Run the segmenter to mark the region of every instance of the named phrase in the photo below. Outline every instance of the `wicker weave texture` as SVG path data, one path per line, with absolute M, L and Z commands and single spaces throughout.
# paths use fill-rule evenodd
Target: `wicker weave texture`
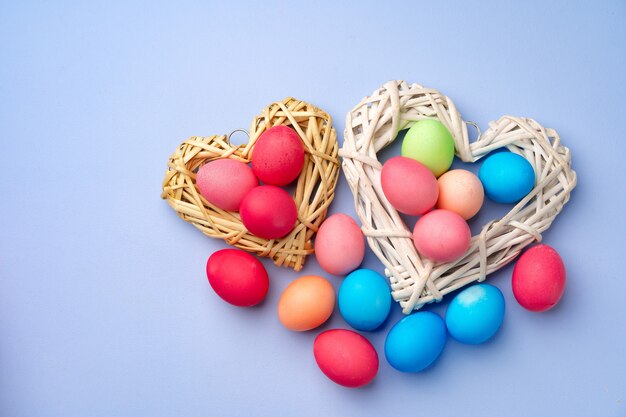
M 436 90 L 400 81 L 391 81 L 367 96 L 347 114 L 344 145 L 340 151 L 344 173 L 354 195 L 355 206 L 370 247 L 383 264 L 391 285 L 392 295 L 406 315 L 428 303 L 441 300 L 443 295 L 476 281 L 483 281 L 488 274 L 499 269 L 514 259 L 522 249 L 534 241 L 540 241 L 542 232 L 548 229 L 567 201 L 576 183 L 576 173 L 572 169 L 569 149 L 563 146 L 556 131 L 542 126 L 533 119 L 507 116 L 489 124 L 489 128 L 474 142 L 469 142 L 467 125 L 473 123 L 464 121 L 451 100 Z M 384 197 L 380 181 L 381 165 L 377 158 L 377 152 L 392 142 L 400 130 L 407 128 L 417 121 L 428 118 L 439 120 L 447 127 L 454 139 L 457 156 L 464 162 L 474 162 L 495 149 L 505 148 L 526 158 L 532 166 L 536 175 L 535 188 L 502 218 L 484 225 L 480 234 L 472 237 L 470 248 L 462 258 L 452 263 L 434 263 L 420 256 L 415 249 L 410 232 L 396 211 Z
M 246 145 L 234 146 L 229 143 L 226 135 L 203 137 L 191 137 L 180 145 L 169 159 L 161 195 L 183 220 L 191 223 L 207 236 L 223 239 L 229 244 L 264 257 L 270 257 L 276 265 L 290 267 L 297 271 L 302 269 L 306 256 L 313 253 L 312 237 L 326 216 L 328 207 L 333 200 L 339 172 L 338 145 L 335 130 L 332 126 L 332 119 L 327 113 L 308 103 L 290 97 L 284 100 L 270 104 L 253 120 L 250 130 L 250 140 Z M 264 131 L 276 125 L 290 126 L 297 132 L 305 147 L 305 158 L 304 165 L 296 184 L 293 196 L 298 210 L 297 224 L 290 234 L 280 239 L 268 240 L 249 233 L 242 223 L 239 213 L 222 210 L 208 203 L 200 193 L 195 182 L 197 168 L 210 161 L 221 158 L 230 158 L 248 163 L 257 140 Z

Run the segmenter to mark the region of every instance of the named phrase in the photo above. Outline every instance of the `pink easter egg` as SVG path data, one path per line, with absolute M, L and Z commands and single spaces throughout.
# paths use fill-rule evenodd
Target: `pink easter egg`
M 267 239 L 277 239 L 286 235 L 294 228 L 298 213 L 293 199 L 283 188 L 267 185 L 257 187 L 248 192 L 241 203 L 240 210 L 241 219 L 245 227 L 254 235 Z
M 251 158 L 252 165 L 254 172 L 263 183 L 270 185 L 283 186 L 288 184 L 297 178 L 304 164 L 304 147 L 300 138 L 294 130 L 286 126 L 275 126 L 262 133 L 254 146 Z
M 331 329 L 323 332 L 317 336 L 314 342 L 314 357 L 321 371 L 331 380 L 337 384 L 350 388 L 357 388 L 366 385 L 372 381 L 378 372 L 379 364 L 378 354 L 372 344 L 364 337 L 354 331 L 342 329 Z
M 530 311 L 541 312 L 551 309 L 559 302 L 564 292 L 566 284 L 566 272 L 564 264 L 557 251 L 544 243 L 530 248 L 520 257 L 515 266 L 512 276 L 512 287 L 514 296 L 520 305 Z
M 223 210 L 230 211 L 238 211 L 242 200 L 249 191 L 258 185 L 258 180 L 250 167 L 242 162 L 233 159 L 225 158 L 211 161 L 200 167 L 196 175 L 196 183 L 199 190 L 203 197 L 211 204 Z
M 400 212 L 411 215 L 417 215 L 422 214 L 430 210 L 436 204 L 439 192 L 437 180 L 429 168 L 414 159 L 400 156 L 389 159 L 383 166 L 381 174 L 381 183 L 384 195 L 394 208 Z
M 319 229 L 315 238 L 315 255 L 321 267 L 327 272 L 334 275 L 345 275 L 358 268 L 363 260 L 365 253 L 365 244 L 364 237 L 358 224 L 350 217 L 342 213 L 338 213 L 329 217 L 324 221 Z
M 471 235 L 470 229 L 466 221 L 458 214 L 454 212 L 441 209 L 437 209 L 428 213 L 423 216 L 416 222 L 413 233 L 413 240 L 416 248 L 420 254 L 436 262 L 450 262 L 456 260 L 465 254 L 470 245 Z
M 261 262 L 251 254 L 238 249 L 222 249 L 212 254 L 209 258 L 206 265 L 206 271 L 209 283 L 218 296 L 227 302 L 235 306 L 246 307 L 257 305 L 265 298 L 269 287 L 269 280 L 267 272 Z

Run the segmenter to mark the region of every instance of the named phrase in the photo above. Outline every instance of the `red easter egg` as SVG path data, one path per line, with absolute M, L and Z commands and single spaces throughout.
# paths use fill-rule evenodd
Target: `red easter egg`
M 257 236 L 267 239 L 277 239 L 286 235 L 294 228 L 298 213 L 293 198 L 284 190 L 274 186 L 267 185 L 257 187 L 251 190 L 244 198 L 240 206 L 240 213 L 242 222 L 249 232 Z
M 367 339 L 354 331 L 342 329 L 335 329 L 322 332 L 317 336 L 314 342 L 314 353 L 315 359 L 321 371 L 334 382 L 345 387 L 356 388 L 368 384 L 376 376 L 379 365 L 378 355 L 375 349 Z
M 423 214 L 433 208 L 437 201 L 439 193 L 439 186 L 436 178 L 429 168 L 417 161 L 408 157 L 397 156 L 387 161 L 383 166 L 381 173 L 381 185 L 385 196 L 394 208 L 400 212 L 411 215 L 418 215 Z
M 230 211 L 238 211 L 241 202 L 244 197 L 250 190 L 258 185 L 258 180 L 250 167 L 242 162 L 233 159 L 225 158 L 212 161 L 200 167 L 196 175 L 196 183 L 201 194 L 208 202 L 223 210 Z
M 207 261 L 206 270 L 209 283 L 218 296 L 227 302 L 236 306 L 247 307 L 260 303 L 266 296 L 269 286 L 268 274 L 260 261 L 249 253 L 235 249 L 223 249 L 212 254 Z
M 549 310 L 557 304 L 564 293 L 566 282 L 566 270 L 560 255 L 548 245 L 542 244 L 530 248 L 520 257 L 514 268 L 512 278 L 512 288 L 514 296 L 520 305 L 530 311 L 539 312 Z
M 264 132 L 255 143 L 251 157 L 252 168 L 257 177 L 266 184 L 272 185 L 283 186 L 289 184 L 297 178 L 304 164 L 304 146 L 298 134 L 292 129 L 286 126 L 273 126 Z

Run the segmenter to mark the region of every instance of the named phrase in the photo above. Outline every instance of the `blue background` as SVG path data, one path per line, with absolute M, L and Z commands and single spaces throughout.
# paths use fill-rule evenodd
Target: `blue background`
M 625 241 L 624 198 L 626 145 L 622 128 L 626 105 L 626 4 L 622 1 L 444 2 L 258 2 L 243 6 L 233 2 L 52 2 L 2 1 L 0 7 L 0 154 L 2 158 L 0 223 L 0 416 L 339 416 L 440 415 L 487 416 L 626 416 L 626 281 L 623 271 Z M 290 95 L 314 103 L 332 114 L 341 141 L 346 111 L 380 85 L 396 77 L 436 88 L 454 99 L 465 119 L 485 125 L 504 114 L 532 117 L 557 130 L 571 151 L 580 182 L 564 211 L 543 238 L 562 254 L 568 270 L 568 286 L 560 306 L 545 314 L 528 313 L 515 303 L 510 287 L 511 265 L 488 280 L 503 290 L 507 303 L 506 321 L 496 338 L 483 346 L 466 346 L 450 340 L 437 365 L 420 374 L 402 374 L 389 367 L 382 354 L 385 334 L 401 316 L 398 305 L 383 330 L 367 335 L 382 356 L 376 382 L 362 390 L 346 390 L 328 381 L 315 365 L 311 347 L 317 332 L 291 333 L 280 326 L 274 310 L 282 289 L 299 274 L 264 262 L 273 280 L 266 303 L 255 309 L 239 309 L 221 302 L 208 286 L 204 270 L 207 257 L 225 243 L 207 238 L 180 219 L 159 196 L 168 156 L 187 136 L 221 134 L 245 126 L 265 105 Z M 354 214 L 352 198 L 342 176 L 331 212 Z M 490 203 L 472 225 L 473 229 L 504 211 Z M 383 272 L 379 263 L 369 251 L 364 266 Z M 337 312 L 324 328 L 347 327 Z M 312 257 L 302 273 L 323 273 Z M 427 309 L 444 313 L 447 301 Z M 337 288 L 341 278 L 330 277 Z

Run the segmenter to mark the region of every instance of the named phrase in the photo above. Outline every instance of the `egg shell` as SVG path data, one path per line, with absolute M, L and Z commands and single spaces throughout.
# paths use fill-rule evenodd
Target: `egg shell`
M 289 184 L 297 178 L 303 167 L 305 151 L 302 141 L 298 135 L 293 129 L 283 125 L 275 126 L 263 132 L 255 144 L 251 156 L 252 168 L 259 179 L 266 184 L 270 185 L 283 186 Z
M 479 171 L 479 177 L 483 185 L 487 197 L 496 202 L 501 203 L 517 203 L 522 199 L 534 188 L 535 182 L 535 173 L 532 166 L 526 158 L 511 152 L 506 151 L 494 154 L 488 157 L 483 163 Z
M 355 329 L 363 331 L 372 331 L 379 327 L 383 324 L 389 314 L 391 306 L 391 301 L 390 288 L 385 278 L 375 271 L 368 269 L 359 269 L 349 274 L 342 282 L 338 292 L 338 305 L 340 313 L 346 322 Z
M 316 235 L 315 240 L 315 255 L 318 262 L 323 269 L 327 272 L 334 275 L 344 275 L 356 269 L 362 263 L 365 253 L 365 241 L 361 230 L 357 223 L 350 217 L 344 214 L 338 213 L 329 217 L 323 222 Z
M 413 159 L 405 157 L 400 156 L 389 159 L 383 166 L 381 173 L 381 185 L 385 196 L 394 208 L 400 212 L 410 215 L 419 215 L 428 211 L 433 208 L 437 201 L 439 190 L 437 180 L 431 171 L 423 164 Z
M 390 365 L 397 370 L 404 372 L 419 372 L 431 366 L 441 354 L 446 344 L 446 331 L 444 321 L 435 313 L 425 311 L 412 314 L 402 319 L 392 327 L 387 336 L 385 343 L 385 356 Z
M 240 206 L 240 214 L 242 222 L 249 232 L 262 238 L 269 239 L 278 239 L 288 234 L 294 227 L 298 215 L 295 203 L 292 197 L 283 189 L 273 186 L 258 186 L 248 192 L 244 198 Z
M 196 175 L 196 184 L 203 197 L 211 204 L 223 210 L 230 211 L 238 211 L 241 203 L 244 197 L 250 190 L 259 185 L 258 181 L 251 168 L 242 162 L 233 159 L 225 158 L 211 161 L 200 167 Z
M 407 132 L 402 142 L 401 155 L 407 157 L 417 160 L 429 168 L 433 173 L 437 177 L 447 171 L 451 165 L 454 157 L 454 141 L 452 136 L 448 130 L 440 121 L 432 119 L 427 119 L 416 122 Z
M 558 252 L 548 245 L 542 244 L 530 248 L 519 258 L 513 270 L 512 283 L 513 294 L 520 305 L 530 311 L 539 312 L 549 310 L 559 302 L 564 292 L 566 284 L 566 272 L 564 264 Z
M 484 190 L 481 182 L 478 177 L 469 171 L 461 169 L 457 169 L 446 172 L 438 178 L 439 194 L 436 206 L 437 208 L 449 210 L 457 213 L 466 220 L 470 219 L 478 213 L 484 201 Z
M 471 231 L 466 221 L 458 214 L 449 210 L 437 209 L 428 213 L 423 216 L 416 222 L 413 233 L 413 240 L 416 248 L 420 255 L 424 256 L 436 262 L 450 262 L 456 260 L 465 254 L 470 245 L 471 239 Z
M 321 371 L 334 382 L 345 387 L 356 388 L 366 385 L 371 382 L 378 372 L 379 360 L 376 350 L 366 338 L 353 331 L 342 329 L 334 329 L 323 332 L 317 336 L 314 342 L 314 357 Z
M 318 276 L 304 276 L 295 280 L 287 286 L 280 298 L 278 304 L 278 317 L 280 321 L 287 329 L 295 331 L 305 331 L 313 329 L 324 323 L 331 315 L 334 309 L 335 301 L 335 294 L 334 289 L 330 283 L 322 277 Z
M 487 284 L 476 284 L 465 289 L 456 295 L 450 303 L 446 312 L 446 326 L 451 336 L 459 342 L 467 344 L 477 344 L 484 343 L 495 335 L 503 322 L 505 310 L 505 303 L 503 295 L 497 287 Z
M 259 304 L 266 296 L 269 286 L 269 280 L 267 272 L 261 262 L 251 254 L 237 249 L 223 249 L 212 254 L 207 260 L 206 271 L 209 283 L 218 296 L 227 302 L 236 306 L 247 307 Z

